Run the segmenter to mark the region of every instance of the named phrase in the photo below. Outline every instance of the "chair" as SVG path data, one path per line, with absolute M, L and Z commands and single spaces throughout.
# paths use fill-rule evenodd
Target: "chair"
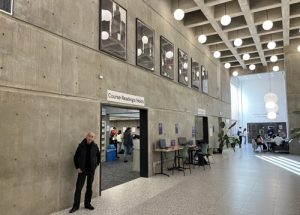
M 253 152 L 256 152 L 256 149 L 259 147 L 261 151 L 262 153 L 263 151 L 263 147 L 262 149 L 263 146 L 262 145 L 258 145 L 256 139 L 252 139 L 252 142 Z
M 210 148 L 209 146 L 208 151 L 208 157 L 212 157 L 213 161 L 214 162 L 210 164 L 212 164 L 216 163 L 215 162 L 213 155 L 213 148 Z
M 174 160 L 172 171 L 172 175 L 174 173 L 174 169 L 177 168 L 178 170 L 182 170 L 184 174 L 185 177 L 185 169 L 189 169 L 190 171 L 190 175 L 191 173 L 191 169 L 189 160 L 188 147 L 189 146 L 185 145 L 182 150 L 179 151 L 179 155 L 175 155 Z M 176 167 L 176 160 L 178 160 L 178 164 L 179 166 Z M 182 168 L 180 165 L 180 161 L 182 164 Z M 187 166 L 189 167 L 184 167 Z
M 209 159 L 208 148 L 208 143 L 205 143 L 201 144 L 201 149 L 197 152 L 198 160 L 198 164 L 199 166 L 202 165 L 205 171 L 205 169 L 206 162 L 205 157 L 207 158 L 207 163 L 210 167 L 211 168 Z

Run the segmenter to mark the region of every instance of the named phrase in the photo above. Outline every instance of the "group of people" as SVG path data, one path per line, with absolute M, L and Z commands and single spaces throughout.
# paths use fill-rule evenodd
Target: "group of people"
M 128 162 L 127 156 L 130 155 L 131 155 L 133 148 L 133 138 L 131 132 L 131 127 L 127 127 L 123 135 L 121 130 L 116 131 L 118 130 L 114 126 L 110 133 L 110 144 L 112 144 L 115 146 L 116 150 L 116 158 L 121 158 L 117 155 L 123 153 L 124 153 L 124 161 L 125 163 Z
M 284 140 L 279 134 L 275 135 L 273 133 L 273 135 L 268 142 L 270 145 L 270 150 L 274 150 L 275 145 L 276 146 L 280 146 L 282 145 Z M 262 136 L 259 134 L 256 139 L 256 142 L 258 146 L 263 146 L 263 150 L 266 151 L 268 150 L 268 148 Z

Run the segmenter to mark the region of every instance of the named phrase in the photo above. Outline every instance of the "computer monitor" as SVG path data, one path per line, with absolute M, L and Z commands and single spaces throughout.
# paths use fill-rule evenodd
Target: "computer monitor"
M 159 146 L 161 149 L 165 149 L 166 147 L 166 140 L 164 139 L 160 139 L 159 142 Z
M 186 137 L 179 137 L 178 140 L 178 144 L 181 145 L 186 145 L 187 143 Z

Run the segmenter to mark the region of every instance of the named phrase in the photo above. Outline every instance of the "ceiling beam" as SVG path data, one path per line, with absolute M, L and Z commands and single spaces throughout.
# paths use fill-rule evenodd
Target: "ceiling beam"
M 211 25 L 219 35 L 221 39 L 222 39 L 227 46 L 228 48 L 236 58 L 237 60 L 243 68 L 247 68 L 246 67 L 243 61 L 239 55 L 238 54 L 236 50 L 228 39 L 228 34 L 224 32 L 219 24 L 215 19 L 214 15 L 214 11 L 212 7 L 208 7 L 205 3 L 204 0 L 194 0 L 195 3 L 201 8 L 202 12 L 206 17 L 208 21 L 209 21 Z
M 282 0 L 282 8 L 281 6 L 282 12 L 282 20 L 283 32 L 283 36 L 284 46 L 288 46 L 289 44 L 289 32 L 290 20 L 289 15 L 290 17 L 290 9 L 289 0 Z
M 266 59 L 265 59 L 263 51 L 262 46 L 260 43 L 260 39 L 258 35 L 257 34 L 257 30 L 255 26 L 254 19 L 250 11 L 249 1 L 247 0 L 238 0 L 239 3 L 242 11 L 244 14 L 245 19 L 248 26 L 249 26 L 249 30 L 251 34 L 256 45 L 257 50 L 261 60 L 262 63 L 265 67 L 267 64 Z

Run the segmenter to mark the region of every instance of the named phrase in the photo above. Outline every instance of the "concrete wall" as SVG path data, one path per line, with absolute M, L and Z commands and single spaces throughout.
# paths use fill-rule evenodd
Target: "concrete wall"
M 49 0 L 29 1 L 15 0 L 13 16 L 0 13 L 0 130 L 1 141 L 0 211 L 10 215 L 19 214 L 45 214 L 65 208 L 71 207 L 76 177 L 72 159 L 77 145 L 89 130 L 96 131 L 99 144 L 100 103 L 110 104 L 106 101 L 106 93 L 108 89 L 145 97 L 146 107 L 149 111 L 149 172 L 152 173 L 152 162 L 159 159 L 158 155 L 152 153 L 152 145 L 160 138 L 157 127 L 159 122 L 164 123 L 164 137 L 177 139 L 174 133 L 175 123 L 179 123 L 179 136 L 192 137 L 192 127 L 194 123 L 194 116 L 199 108 L 205 109 L 209 118 L 210 126 L 215 125 L 219 116 L 230 118 L 230 95 L 229 74 L 211 57 L 206 48 L 198 44 L 192 31 L 183 27 L 183 25 L 172 18 L 170 2 L 158 0 L 148 1 L 117 0 L 128 11 L 128 60 L 124 62 L 98 51 L 99 41 L 99 0 Z M 163 35 L 175 44 L 175 49 L 181 48 L 207 68 L 209 72 L 209 95 L 205 95 L 177 83 L 177 72 L 173 82 L 159 76 L 159 35 Z M 135 66 L 135 21 L 137 17 L 155 29 L 155 45 L 156 57 L 155 72 L 151 73 Z M 100 180 L 97 171 L 94 186 L 94 196 L 98 195 Z M 104 79 L 98 79 L 98 75 L 103 75 Z
M 300 128 L 300 84 L 299 86 L 300 75 L 299 71 L 300 65 L 300 57 L 299 53 L 296 48 L 299 44 L 299 39 L 298 41 L 294 41 L 290 46 L 285 48 L 285 58 L 286 78 L 287 100 L 288 117 L 289 125 L 289 129 Z M 295 154 L 300 154 L 300 143 L 296 143 L 291 144 L 293 145 L 290 148 L 290 153 Z

